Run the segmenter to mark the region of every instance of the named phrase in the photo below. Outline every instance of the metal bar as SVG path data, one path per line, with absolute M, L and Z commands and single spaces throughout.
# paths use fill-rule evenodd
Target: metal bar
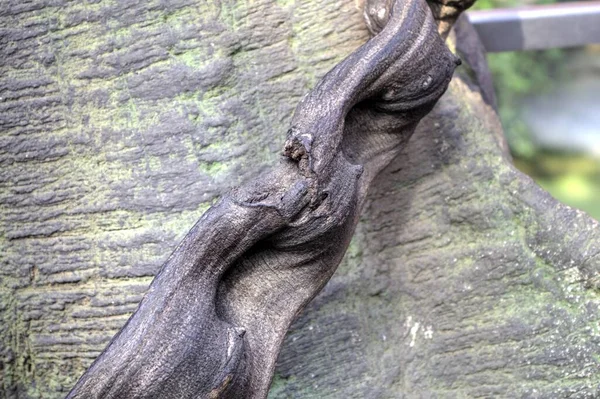
M 589 44 L 600 43 L 600 0 L 589 2 L 574 2 L 534 6 L 523 8 L 475 11 L 467 12 L 469 19 L 477 31 L 487 51 L 492 52 L 545 49 L 552 48 L 574 47 Z

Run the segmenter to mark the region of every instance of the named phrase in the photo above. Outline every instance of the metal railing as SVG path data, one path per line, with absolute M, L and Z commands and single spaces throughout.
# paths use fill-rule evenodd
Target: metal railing
M 523 8 L 474 11 L 468 12 L 468 17 L 478 32 L 487 52 L 513 51 L 571 47 L 600 43 L 600 1 L 574 2 L 532 6 Z

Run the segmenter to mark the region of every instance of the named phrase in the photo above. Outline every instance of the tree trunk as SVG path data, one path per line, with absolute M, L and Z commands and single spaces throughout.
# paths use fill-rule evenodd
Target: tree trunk
M 157 270 L 204 210 L 221 194 L 254 176 L 278 158 L 295 105 L 333 65 L 368 39 L 360 2 L 319 1 L 196 2 L 190 1 L 27 3 L 11 0 L 0 5 L 2 73 L 0 80 L 0 180 L 1 184 L 0 275 L 0 385 L 6 398 L 62 398 L 132 313 Z M 430 116 L 423 121 L 408 147 L 375 182 L 350 249 L 335 276 L 299 319 L 286 340 L 270 396 L 274 397 L 593 397 L 600 396 L 598 286 L 600 242 L 598 224 L 580 212 L 559 204 L 512 167 L 505 153 L 485 67 L 467 26 L 454 39 L 469 63 Z

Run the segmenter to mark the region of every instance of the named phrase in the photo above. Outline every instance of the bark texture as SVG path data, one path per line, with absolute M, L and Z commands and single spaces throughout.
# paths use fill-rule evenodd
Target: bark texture
M 350 2 L 152 2 L 28 3 L 7 1 L 0 5 L 2 72 L 0 79 L 1 167 L 0 294 L 1 384 L 5 397 L 58 398 L 65 394 L 137 306 L 151 279 L 191 225 L 218 195 L 254 176 L 277 157 L 295 105 L 326 71 L 367 39 L 360 5 Z M 443 101 L 421 126 L 404 152 L 378 179 L 354 239 L 338 273 L 298 321 L 285 343 L 271 397 L 596 397 L 600 394 L 598 313 L 599 225 L 579 212 L 559 204 L 512 167 L 501 146 L 501 130 L 495 114 L 481 69 L 473 68 L 453 82 Z

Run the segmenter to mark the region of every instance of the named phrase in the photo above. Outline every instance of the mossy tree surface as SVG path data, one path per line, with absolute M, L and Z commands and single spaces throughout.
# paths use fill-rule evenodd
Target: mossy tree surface
M 275 162 L 296 103 L 333 65 L 367 39 L 360 2 L 346 1 L 183 1 L 26 3 L 11 0 L 0 5 L 2 72 L 0 79 L 0 210 L 0 386 L 5 397 L 62 398 L 136 307 L 152 277 L 193 223 L 219 194 L 259 173 L 269 163 Z M 600 241 L 599 225 L 583 214 L 560 205 L 511 166 L 496 138 L 502 132 L 493 109 L 486 104 L 474 83 L 466 78 L 454 80 L 448 94 L 422 125 L 401 157 L 378 179 L 349 252 L 335 277 L 295 324 L 282 351 L 271 397 L 594 397 L 600 394 L 598 284 Z

